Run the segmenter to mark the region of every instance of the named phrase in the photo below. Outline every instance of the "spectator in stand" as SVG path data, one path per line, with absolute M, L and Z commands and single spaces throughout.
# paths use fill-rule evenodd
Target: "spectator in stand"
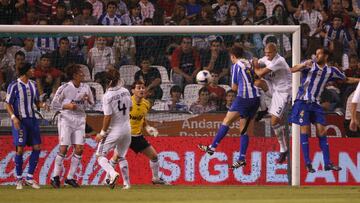
M 273 11 L 276 5 L 280 5 L 284 6 L 283 5 L 282 1 L 278 0 L 260 0 L 260 3 L 263 3 L 265 5 L 266 9 L 266 15 L 267 17 L 271 17 L 273 13 Z
M 141 70 L 137 71 L 135 74 L 134 79 L 135 81 L 139 80 L 143 80 L 145 82 L 146 92 L 146 99 L 152 102 L 152 103 L 156 100 L 162 98 L 163 92 L 160 86 L 161 82 L 161 76 L 159 70 L 155 68 L 150 67 L 151 63 L 150 59 L 148 57 L 144 57 L 141 61 L 140 68 L 141 66 Z
M 332 23 L 325 26 L 326 35 L 325 36 L 324 43 L 324 47 L 328 49 L 329 49 L 333 56 L 333 60 L 339 64 L 341 64 L 344 69 L 348 69 L 349 65 L 349 58 L 348 56 L 350 52 L 350 50 L 355 50 L 355 43 L 352 38 L 350 34 L 346 28 L 342 26 L 343 22 L 342 15 L 333 15 Z
M 198 96 L 198 100 L 192 104 L 191 105 L 189 111 L 195 114 L 201 114 L 209 112 L 213 112 L 217 110 L 218 107 L 210 100 L 210 93 L 207 87 L 202 87 L 199 91 Z
M 20 24 L 25 25 L 33 25 L 37 24 L 37 22 L 39 18 L 38 14 L 35 7 L 29 7 L 28 6 L 27 11 L 23 17 L 21 19 Z
M 40 18 L 41 17 L 45 17 L 45 18 L 49 17 L 53 14 L 55 13 L 56 6 L 58 2 L 58 0 L 39 0 L 34 4 L 36 7 Z
M 314 36 L 318 38 L 320 37 L 318 33 L 321 31 L 323 22 L 323 18 L 320 12 L 314 9 L 314 0 L 303 0 L 299 5 L 297 10 L 294 14 L 294 18 L 300 22 L 301 23 L 305 23 L 309 25 L 310 29 L 310 36 Z
M 280 5 L 276 5 L 273 10 L 273 15 L 272 24 L 275 25 L 293 25 L 295 24 L 292 18 L 292 16 L 289 16 L 285 9 L 282 5 L 278 4 Z
M 19 75 L 19 70 L 25 63 L 25 54 L 21 51 L 17 51 L 14 56 L 14 65 L 12 69 L 14 70 L 13 74 L 8 78 L 12 81 L 16 79 Z
M 187 18 L 190 22 L 190 24 L 194 24 L 196 19 L 197 15 L 201 13 L 201 7 L 202 9 L 201 5 L 196 2 L 196 0 L 188 0 L 188 2 L 185 6 L 186 8 Z
M 350 56 L 350 59 L 349 68 L 345 70 L 345 74 L 347 77 L 351 77 L 360 78 L 360 61 L 356 54 L 354 54 Z
M 301 0 L 285 0 L 284 3 L 285 3 L 285 7 L 287 11 L 290 15 L 293 15 L 296 11 L 299 4 Z
M 15 71 L 13 68 L 14 62 L 13 58 L 8 54 L 7 53 L 7 45 L 3 39 L 0 39 L 0 90 L 6 91 L 7 90 L 7 86 L 13 81 L 9 79 L 12 79 Z
M 98 23 L 96 16 L 94 16 L 92 15 L 93 11 L 93 7 L 91 3 L 87 2 L 86 2 L 82 5 L 81 14 L 75 17 L 74 22 L 75 25 L 97 25 Z
M 88 2 L 92 4 L 93 10 L 92 15 L 96 17 L 98 20 L 103 13 L 104 7 L 104 6 L 103 2 L 99 0 L 87 0 Z
M 211 71 L 210 71 L 212 79 L 208 82 L 207 88 L 210 93 L 210 101 L 214 103 L 219 107 L 221 106 L 223 102 L 225 97 L 225 93 L 226 93 L 224 88 L 218 85 L 219 78 L 219 74 L 214 70 L 213 70 Z
M 177 4 L 174 9 L 174 10 L 173 14 L 169 23 L 173 25 L 180 25 L 180 22 L 184 19 L 186 19 L 186 7 L 184 5 L 178 4 Z
M 228 6 L 225 1 L 226 0 L 217 0 L 217 3 L 212 4 L 212 8 L 214 13 L 214 17 L 218 25 L 219 24 L 224 24 L 226 19 L 227 9 L 228 11 Z
M 201 9 L 201 10 L 200 14 L 197 15 L 195 21 L 194 20 L 195 25 L 215 25 L 215 19 L 213 17 L 213 12 L 211 6 L 203 6 Z
M 26 0 L 13 0 L 9 2 L 11 3 L 10 4 L 11 8 L 14 8 L 13 18 L 14 24 L 21 24 L 21 19 L 25 16 L 28 11 L 28 4 Z
M 123 65 L 134 65 L 136 60 L 135 56 L 136 52 L 135 40 L 133 36 L 116 36 L 114 39 L 113 47 L 115 54 L 115 63 L 117 67 L 119 67 Z
M 105 71 L 106 68 L 108 64 L 114 65 L 115 63 L 115 56 L 112 48 L 108 46 L 106 46 L 106 38 L 104 37 L 98 36 L 100 37 L 96 37 L 96 46 L 90 49 L 88 55 L 88 59 L 87 63 L 89 67 L 92 72 L 92 78 L 94 78 L 95 74 L 99 72 Z
M 41 56 L 39 63 L 35 70 L 34 75 L 34 76 L 36 80 L 37 86 L 40 96 L 41 99 L 44 99 L 41 101 L 45 101 L 49 98 L 52 98 L 55 93 L 60 85 L 60 80 L 62 73 L 57 69 L 53 67 L 51 67 L 51 54 L 47 53 Z
M 206 50 L 205 50 L 200 54 L 201 64 L 202 69 L 212 71 L 216 73 L 218 77 L 217 80 L 218 80 L 220 84 L 228 84 L 230 75 L 229 66 L 230 68 L 230 57 L 227 51 L 227 50 L 222 48 L 222 40 L 220 37 L 216 37 L 215 39 L 210 42 L 210 49 Z
M 140 25 L 142 24 L 141 9 L 139 5 L 138 4 L 134 4 L 129 7 L 130 11 L 129 18 L 130 16 L 131 25 Z
M 228 10 L 227 12 L 225 22 L 224 20 L 224 25 L 241 25 L 242 23 L 242 19 L 240 10 L 238 6 L 235 2 L 233 2 L 229 4 Z
M 24 39 L 24 46 L 19 50 L 22 51 L 23 51 L 26 57 L 26 62 L 32 64 L 30 65 L 35 66 L 39 59 L 41 55 L 41 51 L 36 47 L 34 45 L 34 38 L 33 38 L 28 37 Z
M 170 21 L 172 15 L 174 11 L 174 9 L 176 5 L 174 0 L 159 0 L 157 3 L 159 7 L 162 7 L 160 8 L 164 9 L 165 18 L 166 22 Z
M 103 13 L 100 17 L 98 21 L 99 24 L 102 25 L 121 25 L 124 23 L 121 17 L 121 16 L 116 14 L 117 7 L 117 3 L 114 1 L 109 1 L 106 8 L 106 12 Z
M 342 16 L 343 26 L 348 29 L 352 28 L 350 16 L 348 14 L 342 7 L 341 2 L 341 0 L 332 0 L 331 6 L 327 14 L 329 20 L 332 20 L 335 15 L 339 15 Z
M 265 4 L 261 3 L 257 3 L 255 7 L 255 11 L 253 19 L 254 24 L 256 25 L 260 24 L 258 25 L 264 25 L 268 23 L 266 19 L 266 9 Z
M 235 99 L 237 94 L 236 91 L 229 89 L 226 93 L 225 100 L 224 100 L 222 105 L 220 106 L 219 111 L 228 111 L 231 107 L 232 104 Z
M 59 41 L 59 45 L 58 49 L 52 52 L 52 64 L 51 66 L 56 68 L 62 72 L 64 73 L 64 70 L 67 65 L 76 63 L 81 64 L 85 63 L 80 59 L 70 51 L 70 43 L 68 38 L 66 37 L 61 37 Z
M 154 17 L 155 9 L 154 5 L 150 2 L 148 1 L 150 0 L 140 0 L 139 3 L 139 7 L 140 5 L 142 19 L 143 21 L 147 18 L 151 18 L 152 19 Z
M 14 6 L 11 5 L 9 0 L 1 0 L 0 3 L 0 24 L 8 24 L 10 25 L 14 23 L 14 18 L 15 10 Z
M 201 70 L 201 66 L 199 54 L 198 54 L 197 50 L 192 47 L 192 38 L 187 36 L 182 38 L 181 45 L 177 48 L 174 51 L 172 55 L 171 64 L 173 71 L 172 79 L 174 83 L 178 85 L 183 88 L 187 84 L 191 84 L 193 83 L 197 73 Z
M 59 2 L 56 6 L 56 14 L 52 15 L 50 19 L 49 24 L 54 25 L 62 25 L 67 15 L 66 5 L 62 2 Z
M 246 19 L 251 17 L 253 16 L 254 8 L 252 3 L 248 0 L 241 0 L 237 2 L 238 4 L 239 9 L 242 17 L 242 19 Z
M 187 105 L 186 104 L 182 99 L 182 91 L 180 86 L 175 85 L 173 86 L 172 86 L 170 90 L 170 94 L 171 98 L 166 102 L 167 104 L 168 109 L 165 110 L 174 111 L 187 111 L 188 109 Z
M 116 12 L 116 14 L 120 15 L 121 16 L 126 15 L 124 14 L 129 14 L 129 12 L 128 8 L 126 4 L 123 0 L 119 0 L 118 3 L 118 8 Z

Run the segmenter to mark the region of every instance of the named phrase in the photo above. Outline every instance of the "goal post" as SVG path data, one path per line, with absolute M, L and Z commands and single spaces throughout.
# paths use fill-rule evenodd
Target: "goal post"
M 260 33 L 287 33 L 292 34 L 292 65 L 300 63 L 300 53 L 301 45 L 300 26 L 296 25 L 276 26 L 200 26 L 87 26 L 65 25 L 0 25 L 0 35 L 8 37 L 12 37 L 13 35 L 30 36 L 42 34 L 57 35 L 108 35 L 173 35 L 220 34 Z M 291 161 L 292 165 L 291 170 L 291 182 L 293 186 L 300 186 L 300 142 L 299 140 L 300 130 L 299 126 L 292 124 L 292 157 Z M 297 91 L 300 84 L 300 73 L 292 74 L 292 96 L 293 102 L 296 97 Z

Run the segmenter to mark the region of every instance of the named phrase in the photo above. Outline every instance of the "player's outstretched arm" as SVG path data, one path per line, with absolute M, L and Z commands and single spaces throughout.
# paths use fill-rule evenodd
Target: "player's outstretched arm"
M 360 82 L 360 78 L 348 77 L 346 77 L 345 83 L 350 84 L 356 84 Z
M 291 72 L 294 73 L 298 72 L 306 68 L 311 66 L 313 62 L 311 61 L 313 60 L 308 60 L 303 63 L 298 64 L 294 66 L 291 68 Z

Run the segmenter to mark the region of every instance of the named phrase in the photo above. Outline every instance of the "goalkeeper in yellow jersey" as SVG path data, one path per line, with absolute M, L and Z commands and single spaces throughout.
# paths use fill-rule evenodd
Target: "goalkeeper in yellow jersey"
M 145 84 L 143 80 L 139 80 L 134 82 L 131 88 L 132 94 L 132 101 L 133 105 L 130 111 L 131 137 L 131 143 L 130 148 L 136 153 L 142 153 L 150 159 L 150 167 L 152 171 L 152 183 L 157 184 L 170 185 L 159 176 L 159 165 L 158 156 L 156 150 L 148 143 L 143 134 L 144 128 L 148 134 L 157 137 L 158 133 L 157 129 L 148 125 L 145 118 L 147 114 L 150 109 L 150 102 L 144 98 L 146 90 Z M 118 156 L 115 151 L 114 154 L 109 162 L 114 168 L 119 161 Z M 108 180 L 105 181 L 108 182 Z

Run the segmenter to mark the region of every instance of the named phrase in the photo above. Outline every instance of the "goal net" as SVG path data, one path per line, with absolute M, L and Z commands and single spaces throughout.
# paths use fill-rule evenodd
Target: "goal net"
M 266 43 L 273 42 L 277 44 L 279 54 L 285 57 L 290 66 L 300 62 L 300 26 L 53 26 L 39 25 L 35 26 L 19 25 L 0 25 L 0 46 L 6 47 L 5 54 L 7 61 L 7 69 L 3 68 L 0 78 L 1 90 L 0 98 L 2 111 L 1 122 L 1 127 L 10 127 L 11 123 L 4 110 L 4 102 L 6 87 L 10 81 L 16 78 L 16 68 L 21 60 L 28 62 L 40 69 L 36 71 L 35 76 L 40 84 L 41 100 L 50 101 L 57 86 L 66 80 L 63 69 L 70 63 L 81 64 L 85 79 L 92 89 L 96 99 L 96 105 L 87 110 L 96 116 L 101 110 L 101 100 L 104 93 L 103 72 L 110 68 L 119 69 L 123 84 L 128 87 L 137 79 L 141 78 L 146 80 L 147 86 L 154 85 L 153 81 L 160 77 L 159 86 L 149 89 L 149 98 L 153 102 L 152 111 L 147 118 L 151 122 L 159 122 L 158 127 L 161 128 L 161 123 L 190 119 L 203 111 L 196 108 L 190 110 L 190 106 L 197 101 L 199 92 L 203 86 L 196 83 L 196 77 L 190 78 L 180 77 L 173 67 L 177 66 L 190 76 L 195 68 L 210 70 L 211 74 L 217 75 L 219 84 L 226 91 L 230 89 L 230 62 L 227 49 L 234 45 L 242 46 L 245 51 L 246 58 L 250 60 L 254 57 L 259 58 L 264 56 L 263 50 Z M 300 185 L 299 127 L 294 125 L 291 129 L 292 141 L 292 185 Z M 173 106 L 169 104 L 171 91 L 183 93 L 182 102 Z M 52 121 L 56 112 L 44 113 L 45 118 L 42 126 L 56 129 Z M 299 74 L 293 74 L 293 97 L 294 99 L 299 83 Z M 146 75 L 138 73 L 145 65 L 157 70 L 150 74 Z M 225 108 L 221 108 L 222 103 L 213 110 L 225 112 Z

